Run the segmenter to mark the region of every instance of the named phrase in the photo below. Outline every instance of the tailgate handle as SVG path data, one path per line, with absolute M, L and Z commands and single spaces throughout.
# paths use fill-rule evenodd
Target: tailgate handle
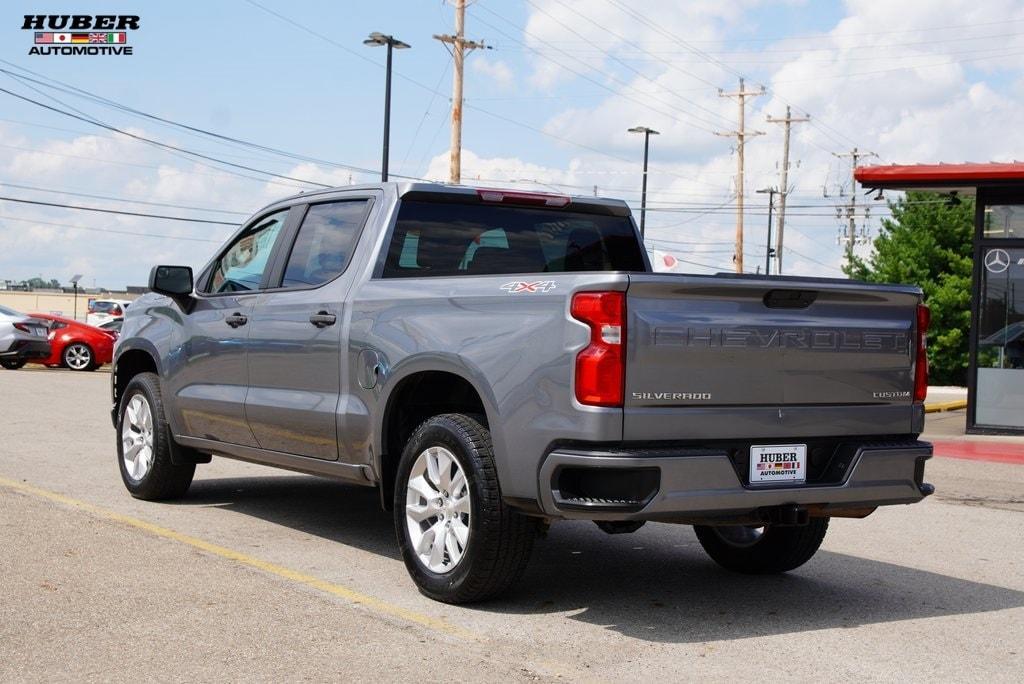
M 765 306 L 769 308 L 788 309 L 801 309 L 806 308 L 814 302 L 818 294 L 818 291 L 804 290 L 797 290 L 775 289 L 769 291 L 764 295 L 763 300 Z

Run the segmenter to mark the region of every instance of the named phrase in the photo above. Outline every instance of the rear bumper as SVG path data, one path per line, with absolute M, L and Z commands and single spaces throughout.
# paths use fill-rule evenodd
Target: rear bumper
M 9 360 L 32 359 L 44 358 L 50 355 L 51 348 L 50 341 L 43 339 L 33 340 L 16 340 L 7 351 L 0 352 L 0 359 Z
M 923 482 L 924 462 L 932 456 L 932 445 L 922 441 L 856 444 L 842 479 L 832 484 L 778 485 L 763 487 L 745 485 L 725 450 L 694 448 L 634 450 L 555 449 L 542 463 L 539 478 L 542 513 L 555 518 L 606 520 L 658 520 L 684 522 L 749 519 L 765 519 L 773 510 L 795 506 L 808 509 L 814 515 L 865 515 L 878 506 L 915 503 L 932 493 L 935 488 Z M 586 489 L 604 490 L 598 497 Z

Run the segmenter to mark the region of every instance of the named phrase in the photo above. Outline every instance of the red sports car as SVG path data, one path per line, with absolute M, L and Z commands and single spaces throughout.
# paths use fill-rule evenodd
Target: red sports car
M 51 353 L 48 357 L 30 360 L 30 362 L 44 364 L 48 366 L 63 366 L 76 371 L 91 371 L 112 361 L 113 346 L 118 334 L 110 332 L 63 317 L 49 314 L 34 313 L 29 316 L 48 322 L 49 328 L 49 340 L 51 344 Z

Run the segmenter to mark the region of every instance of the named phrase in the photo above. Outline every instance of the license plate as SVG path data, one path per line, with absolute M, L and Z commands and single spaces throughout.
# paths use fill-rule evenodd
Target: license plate
M 46 335 L 46 330 L 43 328 L 35 328 L 35 332 L 36 336 L 45 337 Z
M 790 444 L 788 445 L 752 445 L 750 451 L 749 483 L 753 485 L 776 483 L 804 483 L 806 479 L 806 453 L 807 449 L 805 444 Z

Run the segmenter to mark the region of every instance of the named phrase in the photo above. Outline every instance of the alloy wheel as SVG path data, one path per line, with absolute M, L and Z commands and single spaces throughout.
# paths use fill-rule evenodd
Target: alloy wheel
M 152 467 L 154 455 L 153 418 L 149 402 L 142 394 L 136 394 L 130 398 L 126 406 L 122 422 L 121 434 L 122 444 L 122 457 L 125 470 L 133 481 L 141 481 Z
M 69 368 L 73 370 L 84 370 L 90 366 L 92 362 L 92 352 L 86 345 L 77 343 L 71 345 L 65 350 L 64 359 Z
M 407 487 L 406 504 L 406 522 L 411 546 L 419 562 L 431 572 L 442 574 L 452 571 L 462 560 L 468 547 L 470 533 L 471 497 L 465 472 L 452 452 L 442 446 L 432 446 L 420 453 L 410 470 Z

